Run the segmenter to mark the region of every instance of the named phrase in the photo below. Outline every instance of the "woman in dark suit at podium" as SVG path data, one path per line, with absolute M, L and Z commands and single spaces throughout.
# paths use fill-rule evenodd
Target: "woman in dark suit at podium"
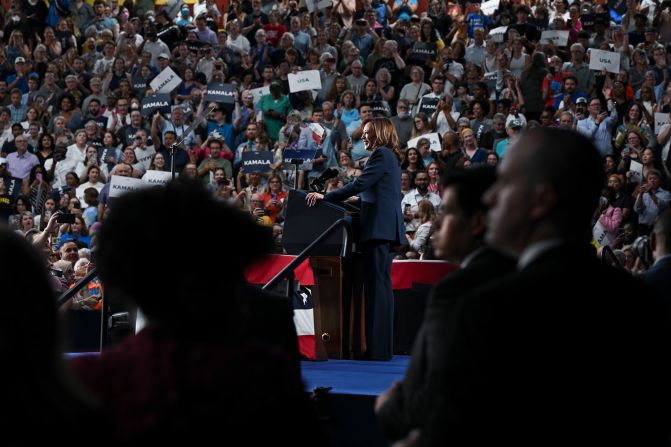
M 391 358 L 393 349 L 393 317 L 394 303 L 391 279 L 392 247 L 406 243 L 400 197 L 401 158 L 399 138 L 392 123 L 388 118 L 376 118 L 365 124 L 362 138 L 366 149 L 372 152 L 360 177 L 341 188 L 323 195 L 315 192 L 309 193 L 306 197 L 309 206 L 313 206 L 320 200 L 341 201 L 355 195 L 359 195 L 361 206 L 361 239 L 363 258 L 365 313 L 366 358 L 378 360 L 387 360 Z

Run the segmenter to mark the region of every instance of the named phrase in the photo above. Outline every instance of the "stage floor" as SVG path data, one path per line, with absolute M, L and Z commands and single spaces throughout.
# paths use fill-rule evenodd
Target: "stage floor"
M 391 361 L 361 361 L 349 360 L 305 361 L 301 362 L 302 373 L 306 386 L 306 391 L 311 391 L 316 387 L 332 387 L 331 394 L 344 394 L 368 396 L 377 396 L 389 387 L 395 381 L 401 380 L 407 368 L 410 356 L 394 356 Z

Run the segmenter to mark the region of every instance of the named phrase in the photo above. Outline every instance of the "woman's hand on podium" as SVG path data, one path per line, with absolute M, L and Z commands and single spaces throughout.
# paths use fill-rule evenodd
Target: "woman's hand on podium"
M 309 207 L 315 206 L 317 202 L 324 199 L 324 195 L 320 193 L 314 192 L 309 192 L 306 197 L 306 201 Z

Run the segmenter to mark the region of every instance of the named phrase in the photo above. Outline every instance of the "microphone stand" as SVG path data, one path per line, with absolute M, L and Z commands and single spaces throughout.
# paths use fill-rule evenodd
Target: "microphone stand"
M 305 161 L 301 159 L 292 159 L 290 163 L 294 165 L 295 171 L 294 186 L 294 190 L 298 190 L 299 184 L 298 186 L 299 176 L 299 166 Z
M 171 179 L 174 180 L 176 175 L 176 163 L 175 163 L 177 147 L 182 144 L 186 139 L 206 117 L 208 115 L 216 109 L 216 106 L 212 106 L 209 110 L 204 110 L 200 115 L 195 118 L 190 126 L 185 130 L 183 132 L 179 139 L 174 142 L 170 147 L 171 155 Z

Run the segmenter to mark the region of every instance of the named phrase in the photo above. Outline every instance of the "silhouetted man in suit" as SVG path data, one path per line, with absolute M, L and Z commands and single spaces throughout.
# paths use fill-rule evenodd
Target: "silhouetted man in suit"
M 599 262 L 590 243 L 590 225 L 604 179 L 601 158 L 590 140 L 572 131 L 542 128 L 528 131 L 515 142 L 500 166 L 498 180 L 483 196 L 489 207 L 486 241 L 517 258 L 517 272 L 489 283 L 460 301 L 454 335 L 445 350 L 446 368 L 428 381 L 430 390 L 438 397 L 422 433 L 423 445 L 665 445 L 668 441 L 668 343 L 663 312 L 642 282 Z
M 657 295 L 662 302 L 667 306 L 671 305 L 671 209 L 666 209 L 658 216 L 651 234 L 651 244 L 655 261 L 653 265 L 643 275 L 643 280 Z
M 394 385 L 377 399 L 376 406 L 377 417 L 383 432 L 388 438 L 395 441 L 406 436 L 411 429 L 420 427 L 426 418 L 431 398 L 428 388 L 428 377 L 445 367 L 444 348 L 450 341 L 453 328 L 456 307 L 463 296 L 482 283 L 513 271 L 515 264 L 513 259 L 484 245 L 484 236 L 486 228 L 486 207 L 482 200 L 482 194 L 495 182 L 495 170 L 492 166 L 480 165 L 448 172 L 443 181 L 444 190 L 442 198 L 443 209 L 439 228 L 434 234 L 433 244 L 436 255 L 460 265 L 460 269 L 449 274 L 435 285 L 431 291 L 425 317 L 414 344 L 411 359 L 403 381 Z
M 370 359 L 390 360 L 393 352 L 393 318 L 394 303 L 391 279 L 392 247 L 407 243 L 401 210 L 400 183 L 400 144 L 395 128 L 388 118 L 376 118 L 365 124 L 362 138 L 367 150 L 372 152 L 364 168 L 362 175 L 342 188 L 323 195 L 319 193 L 309 193 L 306 198 L 310 206 L 323 199 L 340 201 L 358 194 L 361 202 L 361 242 L 363 259 L 365 316 L 366 357 Z

